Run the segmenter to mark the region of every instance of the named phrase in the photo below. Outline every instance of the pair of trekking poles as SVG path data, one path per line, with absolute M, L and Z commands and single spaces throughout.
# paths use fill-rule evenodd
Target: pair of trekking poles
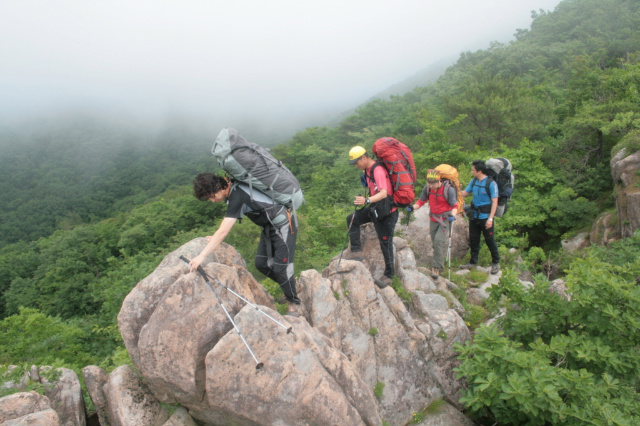
M 263 366 L 263 363 L 258 360 L 251 348 L 245 339 L 237 325 L 233 319 L 219 296 L 213 287 L 209 279 L 210 278 L 216 282 L 219 285 L 243 301 L 251 306 L 256 310 L 264 315 L 281 327 L 287 330 L 287 334 L 292 333 L 292 327 L 287 327 L 278 321 L 242 296 L 223 284 L 217 279 L 214 277 L 210 277 L 200 265 L 197 269 L 208 286 L 211 290 L 238 334 L 256 363 L 256 370 L 260 370 Z M 184 256 L 180 256 L 180 259 L 184 261 L 188 266 L 191 261 Z

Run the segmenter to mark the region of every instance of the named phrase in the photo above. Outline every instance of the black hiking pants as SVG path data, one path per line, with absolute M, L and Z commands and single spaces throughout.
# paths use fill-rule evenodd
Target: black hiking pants
M 372 222 L 379 240 L 380 246 L 385 262 L 385 268 L 384 275 L 393 279 L 394 271 L 393 238 L 395 226 L 397 222 L 399 213 L 397 209 L 386 217 L 381 221 L 371 219 L 369 213 L 369 206 L 355 211 L 355 217 L 353 217 L 353 223 L 349 232 L 349 236 L 351 245 L 351 250 L 355 252 L 362 250 L 360 225 Z M 347 217 L 347 227 L 351 222 L 354 212 Z
M 495 226 L 492 226 L 488 229 L 485 228 L 487 219 L 470 219 L 469 224 L 469 233 L 470 253 L 471 255 L 469 263 L 478 265 L 478 257 L 480 249 L 481 234 L 483 236 L 486 244 L 491 254 L 492 260 L 492 264 L 498 264 L 500 261 L 500 257 L 497 245 L 494 238 L 494 230 Z
M 255 266 L 259 271 L 279 284 L 283 291 L 285 296 L 292 298 L 297 298 L 296 283 L 294 276 L 294 257 L 296 244 L 297 228 L 291 224 L 287 223 L 280 227 L 268 226 L 263 227 L 259 244 L 255 260 Z

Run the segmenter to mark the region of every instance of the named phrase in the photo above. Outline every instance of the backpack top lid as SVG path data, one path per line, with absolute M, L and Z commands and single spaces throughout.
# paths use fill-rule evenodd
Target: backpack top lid
M 508 172 L 512 172 L 512 165 L 510 161 L 505 158 L 491 158 L 485 162 L 486 167 L 492 170 L 498 175 L 505 167 Z
M 510 200 L 513 193 L 514 183 L 515 178 L 512 172 L 512 165 L 510 161 L 505 158 L 493 158 L 486 161 L 485 164 L 487 167 L 486 174 L 497 183 L 499 192 L 499 205 L 503 204 Z
M 441 179 L 446 179 L 450 180 L 454 182 L 459 186 L 459 176 L 458 172 L 456 168 L 447 164 L 440 164 L 435 168 L 440 174 Z
M 212 153 L 217 159 L 221 167 L 235 180 L 248 184 L 250 188 L 254 188 L 272 198 L 275 202 L 294 209 L 298 209 L 304 201 L 303 195 L 298 181 L 282 162 L 274 158 L 266 148 L 246 140 L 234 128 L 224 128 L 220 132 L 212 147 Z

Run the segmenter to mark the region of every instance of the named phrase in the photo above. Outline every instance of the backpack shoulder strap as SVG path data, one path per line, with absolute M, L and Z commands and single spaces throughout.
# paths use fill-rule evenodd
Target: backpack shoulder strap
M 381 166 L 385 167 L 384 168 L 386 172 L 386 168 L 380 161 L 376 161 L 372 167 L 371 167 L 369 175 L 369 179 L 375 184 L 374 174 L 374 170 L 378 167 Z
M 448 179 L 443 179 L 443 195 L 446 202 L 450 205 L 451 205 L 449 198 L 449 189 L 453 186 L 450 180 Z
M 371 182 L 372 182 L 377 192 L 377 186 L 376 182 L 374 178 L 374 170 L 379 166 L 384 166 L 378 161 L 376 161 L 372 167 L 370 169 L 368 177 L 370 183 Z
M 494 183 L 494 179 L 488 176 L 486 180 L 485 188 L 487 195 L 491 198 L 490 186 L 493 181 Z

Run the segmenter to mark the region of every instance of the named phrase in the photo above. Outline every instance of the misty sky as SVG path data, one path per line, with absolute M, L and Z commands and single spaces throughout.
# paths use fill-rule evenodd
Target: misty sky
M 318 1 L 270 0 L 266 1 L 166 0 L 3 0 L 0 17 L 0 114 L 6 117 L 74 107 L 114 107 L 134 113 L 163 113 L 178 111 L 190 114 L 231 116 L 239 112 L 268 116 L 272 113 L 300 114 L 309 111 L 355 107 L 379 92 L 444 58 L 455 60 L 461 51 L 483 49 L 492 41 L 509 42 L 517 28 L 529 28 L 531 10 L 553 10 L 560 0 L 328 0 Z

